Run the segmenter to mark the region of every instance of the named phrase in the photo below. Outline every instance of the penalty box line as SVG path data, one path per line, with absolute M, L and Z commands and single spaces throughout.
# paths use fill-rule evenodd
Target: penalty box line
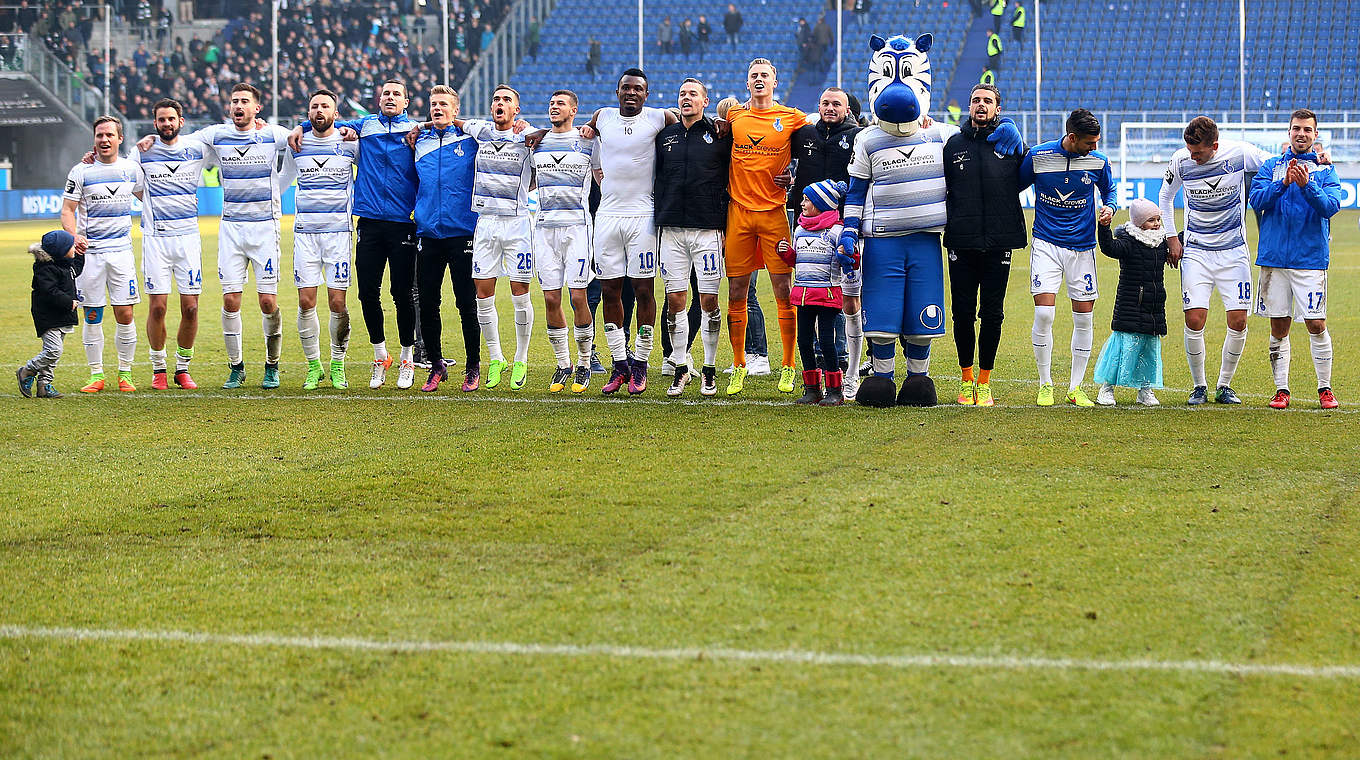
M 742 663 L 753 662 L 774 664 L 855 667 L 883 670 L 940 669 L 1085 671 L 1098 672 L 1161 672 L 1239 676 L 1268 676 L 1313 679 L 1360 679 L 1360 665 L 1326 665 L 1243 663 L 1214 660 L 1168 660 L 1146 659 L 1106 660 L 1013 656 L 979 656 L 936 654 L 875 655 L 794 650 L 747 650 L 727 648 L 654 648 L 612 645 L 588 645 L 469 641 L 384 640 L 348 637 L 236 634 L 167 630 L 101 629 L 0 625 L 0 639 L 15 640 L 35 639 L 68 642 L 147 642 L 222 647 L 245 647 L 419 654 L 432 653 L 540 657 Z

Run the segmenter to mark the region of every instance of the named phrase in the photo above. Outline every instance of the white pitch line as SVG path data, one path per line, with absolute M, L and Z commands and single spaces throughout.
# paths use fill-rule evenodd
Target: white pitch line
M 860 667 L 874 669 L 1062 670 L 1108 672 L 1171 672 L 1245 676 L 1283 676 L 1313 679 L 1360 679 L 1360 665 L 1323 665 L 1239 663 L 1211 660 L 1158 660 L 1152 659 L 1104 660 L 1011 656 L 980 656 L 933 654 L 901 655 L 873 655 L 793 650 L 746 650 L 726 648 L 654 648 L 608 645 L 543 644 L 482 641 L 433 641 L 381 640 L 350 637 L 290 636 L 267 634 L 219 634 L 193 631 L 59 628 L 0 625 L 0 639 L 38 639 L 68 641 L 116 641 L 176 643 L 197 645 L 413 653 L 439 653 L 576 658 L 589 657 L 666 661 L 693 661 L 754 662 L 800 665 Z

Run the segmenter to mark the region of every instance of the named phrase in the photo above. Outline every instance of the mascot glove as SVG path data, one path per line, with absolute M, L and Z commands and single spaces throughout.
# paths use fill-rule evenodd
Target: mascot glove
M 796 263 L 796 253 L 794 248 L 788 240 L 780 240 L 776 247 L 776 251 L 782 261 L 789 266 L 794 266 Z
M 850 255 L 855 256 L 859 239 L 858 231 L 849 227 L 844 227 L 839 238 L 839 248 Z M 838 249 L 838 257 L 842 255 Z
M 1020 155 L 1023 145 L 1023 140 L 1013 120 L 1009 116 L 1001 119 L 998 125 L 988 137 L 987 141 L 993 144 L 997 152 L 1003 155 Z
M 851 249 L 852 253 L 848 254 L 838 250 L 836 256 L 836 260 L 839 264 L 844 274 L 849 275 L 854 271 L 858 263 L 858 256 L 853 253 L 853 249 Z

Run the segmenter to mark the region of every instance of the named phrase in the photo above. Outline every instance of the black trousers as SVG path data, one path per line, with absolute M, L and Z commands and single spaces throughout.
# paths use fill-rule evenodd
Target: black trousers
M 432 364 L 444 358 L 441 340 L 442 333 L 441 306 L 444 272 L 449 272 L 466 350 L 466 367 L 470 369 L 479 366 L 481 339 L 476 307 L 476 293 L 472 273 L 472 237 L 443 238 L 421 238 L 417 260 L 420 324 L 427 357 Z
M 385 221 L 360 217 L 358 221 L 355 266 L 359 300 L 371 343 L 385 342 L 384 318 L 381 295 L 385 267 L 391 270 L 390 292 L 396 307 L 398 335 L 402 346 L 414 345 L 417 313 L 413 297 L 416 277 L 416 235 L 414 223 Z
M 976 346 L 979 369 L 992 370 L 1000 339 L 1004 313 L 1003 309 L 1010 269 L 1011 250 L 953 250 L 949 252 L 949 270 L 953 317 L 953 330 L 960 367 L 973 366 L 975 344 L 974 322 L 980 319 L 981 325 L 976 338 Z
M 701 313 L 700 298 L 696 273 L 692 271 L 690 281 L 690 296 L 687 317 L 689 328 L 687 344 L 687 352 L 691 347 L 700 328 Z M 665 327 L 669 318 L 669 304 L 663 293 L 661 320 L 661 341 L 663 352 L 663 358 L 669 358 L 673 349 L 671 342 L 669 330 Z
M 796 310 L 797 318 L 797 340 L 804 371 L 819 368 L 819 357 L 813 342 L 818 342 L 822 345 L 834 345 L 836 317 L 841 314 L 841 310 L 827 306 L 798 306 Z M 820 368 L 827 373 L 840 370 L 839 361 L 834 355 L 821 357 Z

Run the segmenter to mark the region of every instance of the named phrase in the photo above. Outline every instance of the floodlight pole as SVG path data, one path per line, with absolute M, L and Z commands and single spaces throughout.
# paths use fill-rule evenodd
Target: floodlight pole
M 845 0 L 836 0 L 836 86 L 845 90 L 845 85 L 840 80 L 840 39 L 842 39 L 842 19 L 840 19 L 840 14 L 845 8 Z
M 643 69 L 644 57 L 644 0 L 638 0 L 637 5 L 637 68 Z
M 1035 77 L 1035 114 L 1036 118 L 1035 129 L 1035 144 L 1041 143 L 1041 121 L 1042 117 L 1041 100 L 1042 67 L 1041 52 L 1041 43 L 1040 0 L 1034 0 L 1034 11 Z
M 275 0 L 271 3 L 272 9 L 271 38 L 272 42 L 272 78 L 271 103 L 272 123 L 278 124 L 278 103 L 279 99 L 278 76 L 279 62 L 278 39 L 278 17 L 281 0 Z
M 101 0 L 100 4 L 104 28 L 104 61 L 105 65 L 103 87 L 103 114 L 108 116 L 111 112 L 110 107 L 110 91 L 113 68 L 111 60 L 111 32 L 108 8 L 106 0 Z M 82 102 L 85 96 L 82 94 Z
M 1239 0 L 1239 122 L 1243 124 L 1240 136 L 1245 142 L 1246 133 L 1245 122 L 1245 78 L 1246 74 L 1245 69 L 1246 24 L 1245 17 L 1245 0 Z
M 448 5 L 447 0 L 441 0 L 442 40 L 443 81 L 445 85 L 452 86 L 450 79 L 449 42 L 448 37 L 449 24 Z

